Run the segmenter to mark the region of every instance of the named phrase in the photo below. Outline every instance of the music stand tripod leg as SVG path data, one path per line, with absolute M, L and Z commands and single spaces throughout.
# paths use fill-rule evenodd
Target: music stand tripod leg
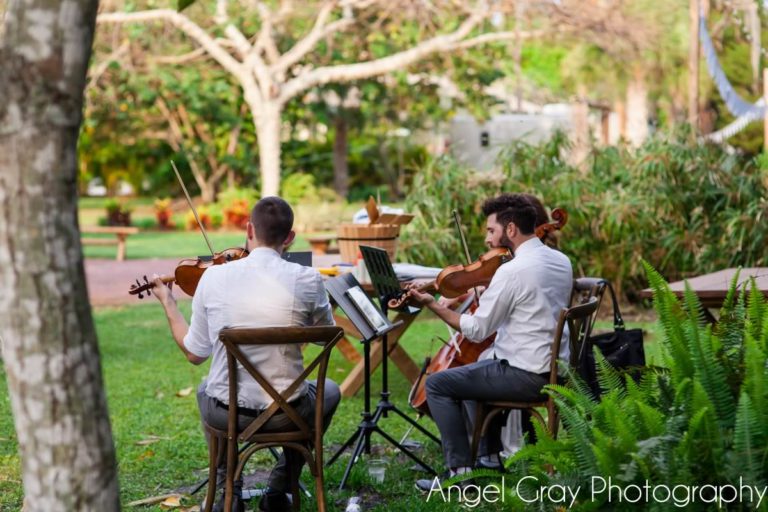
M 344 451 L 354 443 L 354 447 L 351 458 L 347 464 L 346 468 L 339 486 L 339 490 L 343 490 L 352 468 L 363 452 L 370 453 L 370 433 L 376 426 L 370 411 L 370 398 L 371 394 L 370 385 L 370 344 L 372 340 L 360 340 L 364 347 L 364 407 L 363 418 L 358 427 L 351 437 L 346 441 L 326 464 L 328 467 L 337 460 Z

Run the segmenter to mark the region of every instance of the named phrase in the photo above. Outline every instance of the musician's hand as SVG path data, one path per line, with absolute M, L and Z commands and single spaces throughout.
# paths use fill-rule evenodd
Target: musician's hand
M 422 306 L 427 306 L 430 304 L 436 302 L 433 296 L 429 294 L 420 292 L 416 288 L 412 288 L 409 290 L 410 302 L 416 303 Z
M 452 298 L 448 298 L 442 295 L 437 302 L 438 304 L 445 307 L 449 309 L 454 309 L 460 301 L 461 297 Z
M 157 298 L 159 302 L 165 306 L 171 301 L 175 301 L 170 286 L 163 283 L 162 279 L 157 274 L 153 274 L 152 279 L 154 286 L 152 289 L 153 295 Z

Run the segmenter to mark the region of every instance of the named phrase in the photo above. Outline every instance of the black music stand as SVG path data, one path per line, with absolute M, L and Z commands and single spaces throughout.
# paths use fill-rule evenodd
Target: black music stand
M 385 315 L 389 313 L 388 303 L 389 299 L 398 298 L 402 293 L 402 288 L 386 251 L 379 248 L 361 245 L 360 249 L 382 310 Z M 387 413 L 391 411 L 399 415 L 414 427 L 440 445 L 441 441 L 412 418 L 404 413 L 389 401 L 390 393 L 388 387 L 388 341 L 386 333 L 382 338 L 383 355 L 382 360 L 382 389 L 380 394 L 381 398 L 377 406 L 377 414 L 380 410 L 382 415 L 387 418 Z M 420 312 L 419 308 L 406 306 L 408 313 L 414 315 Z M 402 444 L 397 444 L 398 448 L 403 449 Z M 424 467 L 428 467 L 420 461 L 416 460 Z M 429 470 L 436 474 L 430 467 Z
M 362 335 L 364 370 L 364 410 L 361 414 L 362 419 L 356 430 L 328 461 L 327 466 L 333 464 L 345 450 L 354 444 L 354 448 L 339 486 L 340 490 L 344 488 L 352 467 L 357 461 L 362 453 L 370 454 L 370 442 L 371 434 L 376 432 L 428 471 L 436 474 L 434 470 L 427 465 L 378 426 L 378 420 L 386 410 L 380 401 L 375 412 L 371 414 L 370 357 L 370 343 L 381 336 L 384 341 L 388 333 L 403 324 L 400 322 L 392 324 L 384 313 L 379 310 L 372 301 L 366 297 L 367 303 L 361 308 L 360 302 L 354 300 L 355 294 L 349 290 L 361 290 L 359 282 L 349 272 L 326 281 L 325 286 L 330 295 Z M 386 352 L 381 359 L 386 366 Z M 382 348 L 386 351 L 386 342 L 382 341 Z M 373 315 L 377 317 L 373 320 L 369 318 Z

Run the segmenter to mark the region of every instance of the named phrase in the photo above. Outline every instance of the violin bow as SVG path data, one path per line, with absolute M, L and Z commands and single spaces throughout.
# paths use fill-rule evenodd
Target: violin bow
M 452 212 L 456 226 L 460 236 L 461 245 L 462 245 L 466 260 L 468 265 L 472 263 L 471 255 L 470 255 L 467 241 L 461 225 L 461 220 L 458 211 L 454 209 Z M 479 295 L 476 287 L 473 287 L 474 295 L 474 301 L 477 306 L 479 303 Z
M 182 179 L 178 170 L 173 160 L 170 160 L 173 169 L 178 179 L 186 198 L 195 218 L 198 225 L 203 235 L 207 245 L 210 251 L 212 256 L 215 256 L 215 252 L 209 239 L 202 223 L 194 206 L 192 202 L 189 194 Z

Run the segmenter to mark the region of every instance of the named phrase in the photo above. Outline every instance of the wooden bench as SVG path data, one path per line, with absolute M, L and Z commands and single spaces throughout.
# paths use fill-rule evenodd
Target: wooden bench
M 113 226 L 89 226 L 81 228 L 81 233 L 86 234 L 114 234 L 116 238 L 87 237 L 81 238 L 82 245 L 117 245 L 116 261 L 124 261 L 126 254 L 126 240 L 129 235 L 138 234 L 139 228 L 135 227 Z
M 334 252 L 330 247 L 331 243 L 337 239 L 336 235 L 326 235 L 308 234 L 306 237 L 311 247 L 312 253 L 316 255 L 322 255 Z

